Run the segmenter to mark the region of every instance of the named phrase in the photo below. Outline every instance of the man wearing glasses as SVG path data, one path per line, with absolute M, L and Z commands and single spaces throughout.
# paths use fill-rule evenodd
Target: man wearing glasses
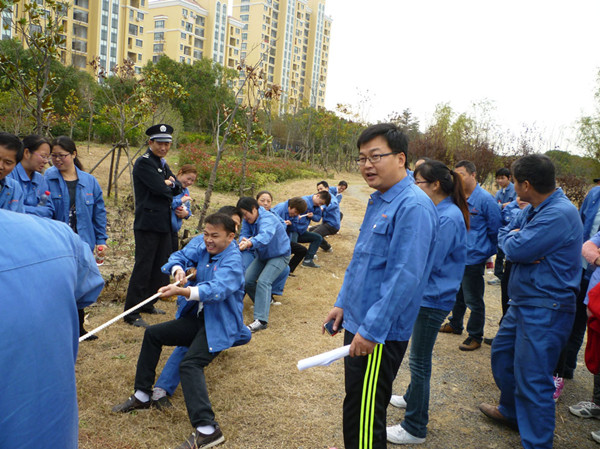
M 173 196 L 181 193 L 181 185 L 170 170 L 165 158 L 171 147 L 173 128 L 165 124 L 159 124 L 146 129 L 149 147 L 146 153 L 136 160 L 133 170 L 133 180 L 136 203 L 134 225 L 135 249 L 135 263 L 131 276 L 125 304 L 125 310 L 130 309 L 155 293 L 160 287 L 169 283 L 169 276 L 161 272 L 161 268 L 167 261 L 172 251 L 171 244 L 171 207 Z M 151 303 L 124 317 L 125 322 L 137 327 L 147 327 L 148 325 L 141 317 L 140 312 L 155 314 L 165 314 Z
M 344 344 L 350 345 L 349 357 L 345 358 L 345 385 L 346 395 L 343 406 L 343 423 L 345 449 L 364 448 L 386 448 L 386 411 L 391 395 L 393 382 L 402 360 L 419 310 L 421 297 L 433 263 L 433 250 L 438 228 L 438 215 L 433 203 L 406 172 L 408 139 L 394 124 L 378 124 L 365 129 L 358 139 L 359 156 L 356 161 L 367 184 L 376 190 L 370 198 L 352 258 L 345 275 L 344 282 L 334 306 L 323 324 L 334 320 L 333 329 L 345 328 Z

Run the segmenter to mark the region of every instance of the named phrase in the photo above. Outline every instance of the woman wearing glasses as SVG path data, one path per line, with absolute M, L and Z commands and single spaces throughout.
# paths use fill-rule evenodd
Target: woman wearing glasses
M 50 187 L 51 197 L 55 210 L 54 219 L 67 223 L 89 246 L 91 251 L 103 256 L 106 250 L 106 213 L 102 191 L 95 177 L 85 172 L 77 156 L 77 150 L 74 141 L 66 136 L 60 136 L 52 141 L 50 156 L 53 164 L 45 173 L 45 177 Z M 79 310 L 80 334 L 86 333 L 83 324 L 84 315 L 83 310 Z M 94 339 L 95 335 L 87 339 Z
M 23 139 L 24 152 L 22 160 L 17 164 L 15 168 L 8 176 L 17 181 L 20 185 L 24 194 L 24 209 L 26 213 L 48 218 L 52 218 L 54 214 L 54 209 L 52 201 L 47 192 L 50 190 L 47 182 L 42 173 L 50 158 L 50 141 L 43 137 L 38 135 L 29 135 Z
M 393 406 L 406 409 L 405 417 L 402 423 L 387 428 L 387 441 L 397 444 L 424 444 L 427 432 L 432 353 L 439 329 L 444 319 L 452 309 L 460 286 L 466 261 L 467 233 L 470 223 L 469 211 L 460 175 L 439 161 L 429 160 L 419 165 L 414 172 L 414 181 L 431 199 L 438 209 L 440 226 L 438 234 L 441 238 L 436 242 L 434 264 L 422 299 L 419 313 L 413 329 L 409 362 L 411 377 L 410 385 L 403 396 L 393 395 L 390 402 Z

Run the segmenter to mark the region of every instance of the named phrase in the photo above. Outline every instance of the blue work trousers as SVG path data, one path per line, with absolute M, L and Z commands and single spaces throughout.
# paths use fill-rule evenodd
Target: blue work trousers
M 430 390 L 430 382 L 432 366 L 432 351 L 441 325 L 448 313 L 447 311 L 426 307 L 421 307 L 414 326 L 411 338 L 411 347 L 409 357 L 409 362 L 411 377 L 410 383 L 404 396 L 407 406 L 404 420 L 401 425 L 410 434 L 419 438 L 425 438 L 427 431 Z
M 505 418 L 518 423 L 522 444 L 525 449 L 536 448 L 552 448 L 555 424 L 555 413 L 553 372 L 562 349 L 566 343 L 572 328 L 574 314 L 554 309 L 530 306 L 516 306 L 512 303 L 503 319 L 499 330 L 493 341 L 491 353 L 491 362 L 494 379 L 501 392 L 499 410 Z
M 173 351 L 165 364 L 159 377 L 155 384 L 155 388 L 161 388 L 166 391 L 169 396 L 172 396 L 180 382 L 179 366 L 188 351 L 189 347 L 177 346 Z
M 451 327 L 456 330 L 463 330 L 463 321 L 467 306 L 471 313 L 467 325 L 467 333 L 476 341 L 481 343 L 483 339 L 484 324 L 485 324 L 484 282 L 485 262 L 473 265 L 466 265 L 465 270 L 459 291 L 456 298 L 456 302 L 452 311 L 452 315 L 449 320 Z
M 272 289 L 272 285 L 288 265 L 290 256 L 280 256 L 265 260 L 255 258 L 246 270 L 245 277 L 246 281 L 245 286 L 246 292 L 255 304 L 254 311 L 254 318 L 263 321 L 268 322 Z

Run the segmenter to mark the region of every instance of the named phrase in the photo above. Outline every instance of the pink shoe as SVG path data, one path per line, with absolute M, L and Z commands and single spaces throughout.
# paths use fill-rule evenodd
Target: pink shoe
M 561 394 L 564 387 L 564 379 L 560 377 L 555 376 L 553 377 L 554 379 L 555 391 L 553 395 L 553 398 L 555 402 L 557 402 Z

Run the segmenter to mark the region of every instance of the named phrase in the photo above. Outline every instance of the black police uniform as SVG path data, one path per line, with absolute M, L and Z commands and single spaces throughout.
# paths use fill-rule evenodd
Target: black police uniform
M 181 193 L 181 184 L 176 181 L 173 187 L 166 185 L 164 181 L 171 177 L 175 178 L 168 165 L 149 149 L 146 153 L 136 160 L 133 170 L 133 179 L 136 205 L 135 210 L 134 230 L 135 242 L 135 263 L 130 280 L 125 305 L 125 310 L 135 306 L 145 299 L 155 294 L 160 287 L 169 284 L 169 275 L 161 273 L 161 266 L 166 263 L 172 251 L 171 245 L 171 208 L 173 196 Z M 170 141 L 173 128 L 167 125 L 155 125 L 147 130 L 146 134 L 152 139 Z M 125 317 L 125 321 L 132 324 L 141 318 L 139 312 L 156 313 L 154 306 L 155 300 Z

